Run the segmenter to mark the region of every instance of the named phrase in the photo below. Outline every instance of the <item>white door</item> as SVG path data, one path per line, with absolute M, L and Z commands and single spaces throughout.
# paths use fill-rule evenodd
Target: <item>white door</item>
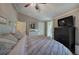
M 53 36 L 53 21 L 49 21 L 48 23 L 47 21 L 47 36 L 52 38 Z

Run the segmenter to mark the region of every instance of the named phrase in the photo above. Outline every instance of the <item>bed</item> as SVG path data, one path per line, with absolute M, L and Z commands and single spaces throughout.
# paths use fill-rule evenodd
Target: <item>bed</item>
M 42 36 L 33 36 L 35 37 L 27 36 L 25 35 L 18 43 L 13 49 L 14 50 L 10 50 L 12 51 L 8 54 L 11 55 L 72 55 L 72 52 L 62 44 L 48 37 Z

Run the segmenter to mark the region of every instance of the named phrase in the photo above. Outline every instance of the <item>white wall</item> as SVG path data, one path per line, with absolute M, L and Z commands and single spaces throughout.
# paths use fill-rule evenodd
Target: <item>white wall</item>
M 18 13 L 18 19 L 19 21 L 26 22 L 26 32 L 27 32 L 27 34 L 30 34 L 30 35 L 33 34 L 33 35 L 44 35 L 45 33 L 44 32 L 46 31 L 44 29 L 45 27 L 44 27 L 44 22 L 40 21 L 32 17 L 19 13 Z M 36 32 L 34 31 L 34 32 L 30 32 L 30 27 L 29 27 L 31 23 L 35 23 L 36 24 L 36 30 L 38 30 Z M 30 33 L 29 32 L 30 32 Z
M 45 35 L 45 23 L 43 22 L 38 22 L 38 35 Z
M 24 22 L 26 22 L 26 33 L 29 34 L 30 28 L 31 27 L 29 27 L 31 23 L 37 23 L 38 21 L 38 20 L 34 18 L 27 15 L 26 15 L 19 13 L 18 14 L 18 20 Z
M 3 28 L 4 27 L 5 30 L 3 31 L 7 31 L 6 30 L 8 31 L 15 32 L 16 28 L 17 15 L 16 11 L 15 10 L 12 5 L 13 4 L 5 3 L 1 3 L 0 6 L 0 16 L 2 16 L 6 18 L 7 18 L 8 24 L 4 25 L 6 26 L 3 25 L 3 26 L 0 24 L 1 25 L 0 28 L 1 31 L 1 26 Z M 7 29 L 5 29 L 5 28 L 6 28 Z
M 48 21 L 47 24 L 47 36 L 53 38 L 54 38 L 53 35 L 54 34 L 53 29 L 53 21 Z

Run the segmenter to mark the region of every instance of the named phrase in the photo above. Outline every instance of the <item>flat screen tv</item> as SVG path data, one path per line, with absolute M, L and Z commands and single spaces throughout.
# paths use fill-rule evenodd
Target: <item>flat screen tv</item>
M 74 22 L 75 18 L 73 16 L 69 16 L 64 18 L 58 19 L 58 26 L 74 26 Z

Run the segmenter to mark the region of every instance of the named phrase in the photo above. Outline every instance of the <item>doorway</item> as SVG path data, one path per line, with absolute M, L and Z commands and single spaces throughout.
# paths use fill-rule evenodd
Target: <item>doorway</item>
M 53 21 L 48 21 L 47 24 L 47 36 L 53 38 L 54 35 L 52 34 L 54 34 L 53 29 Z

